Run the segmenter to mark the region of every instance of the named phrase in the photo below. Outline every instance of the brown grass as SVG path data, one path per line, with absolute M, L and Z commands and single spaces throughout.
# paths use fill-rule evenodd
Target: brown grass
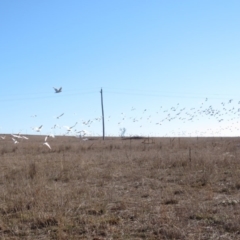
M 92 139 L 85 142 L 75 138 L 67 137 L 59 137 L 49 140 L 52 150 L 41 144 L 43 137 L 29 137 L 31 140 L 25 140 L 14 146 L 11 139 L 0 142 L 0 239 L 134 239 L 240 239 L 240 146 L 238 138 L 160 138 L 145 140 L 140 138 L 132 139 Z

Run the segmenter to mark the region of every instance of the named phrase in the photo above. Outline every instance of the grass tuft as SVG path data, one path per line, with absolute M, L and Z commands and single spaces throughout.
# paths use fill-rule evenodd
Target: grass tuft
M 80 141 L 76 138 L 66 137 L 57 137 L 51 141 L 51 150 L 42 145 L 43 136 L 32 136 L 30 141 L 22 141 L 15 147 L 11 140 L 6 140 L 0 149 L 1 162 L 0 189 L 0 234 L 2 239 L 141 239 L 239 239 L 240 229 L 240 151 L 237 147 L 239 138 L 200 138 L 196 139 L 192 138 L 158 138 L 154 139 L 132 138 L 121 139 L 117 138 L 103 140 L 96 138 L 91 138 L 87 141 Z

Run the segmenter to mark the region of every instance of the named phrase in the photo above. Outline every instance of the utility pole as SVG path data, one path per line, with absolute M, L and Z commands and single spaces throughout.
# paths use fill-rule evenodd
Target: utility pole
M 101 94 L 101 100 L 102 114 L 102 118 L 103 132 L 103 141 L 105 138 L 105 130 L 104 115 L 103 100 L 103 94 L 102 87 L 100 92 Z

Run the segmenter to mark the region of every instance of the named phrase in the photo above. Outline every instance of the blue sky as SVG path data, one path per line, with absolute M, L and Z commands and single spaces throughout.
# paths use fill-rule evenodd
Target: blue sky
M 125 135 L 168 136 L 195 136 L 214 135 L 231 136 L 240 134 L 238 119 L 240 115 L 239 73 L 240 65 L 240 17 L 239 13 L 240 1 L 202 0 L 166 1 L 156 0 L 86 1 L 73 0 L 67 1 L 57 0 L 45 1 L 10 1 L 2 0 L 0 4 L 0 84 L 0 134 L 10 133 L 35 134 L 32 128 L 43 125 L 42 130 L 39 134 L 66 134 L 66 126 L 71 126 L 78 122 L 71 134 L 84 129 L 90 134 L 98 136 L 102 134 L 100 89 L 103 89 L 106 132 L 107 136 L 119 136 L 121 127 L 126 129 Z M 62 87 L 63 91 L 55 95 L 53 87 Z M 55 118 L 64 113 L 60 119 Z M 52 128 L 56 123 L 58 127 Z M 89 121 L 89 125 L 83 124 Z

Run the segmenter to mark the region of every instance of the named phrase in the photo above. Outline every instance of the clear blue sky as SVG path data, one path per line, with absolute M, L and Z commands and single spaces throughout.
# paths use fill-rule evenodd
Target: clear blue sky
M 0 134 L 10 133 L 35 134 L 32 128 L 43 125 L 41 134 L 66 134 L 66 126 L 71 126 L 78 122 L 74 129 L 79 130 L 86 130 L 93 135 L 102 135 L 101 121 L 97 120 L 101 115 L 100 89 L 103 89 L 106 130 L 106 135 L 119 135 L 119 128 L 126 128 L 126 135 L 178 136 L 195 135 L 240 135 L 238 119 L 240 118 L 240 89 L 240 1 L 210 0 L 194 0 L 174 1 L 152 0 L 90 1 L 70 0 L 32 1 L 28 0 L 16 1 L 1 0 L 0 5 L 0 109 Z M 53 87 L 62 87 L 62 92 L 55 95 Z M 62 128 L 50 129 L 56 124 Z M 82 122 L 93 121 L 87 126 Z M 60 119 L 55 118 L 64 113 Z

